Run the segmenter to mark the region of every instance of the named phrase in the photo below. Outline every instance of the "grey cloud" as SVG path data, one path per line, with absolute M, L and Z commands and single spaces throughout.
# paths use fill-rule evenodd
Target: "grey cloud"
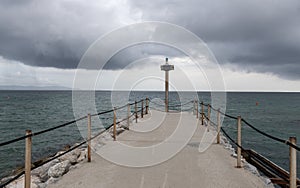
M 26 64 L 34 66 L 68 68 L 76 68 L 81 57 L 90 44 L 103 34 L 121 25 L 122 20 L 118 17 L 120 12 L 113 7 L 99 1 L 91 1 L 88 3 L 85 1 L 57 1 L 59 0 L 47 1 L 34 0 L 28 1 L 6 1 L 0 1 L 0 55 L 7 59 L 18 60 Z
M 187 1 L 173 0 L 153 0 L 149 1 L 131 0 L 119 6 L 110 5 L 107 1 L 79 1 L 39 1 L 35 0 L 27 1 L 16 1 L 2 0 L 0 4 L 0 55 L 6 58 L 21 61 L 32 66 L 46 66 L 64 68 L 76 68 L 80 58 L 91 43 L 103 34 L 127 23 L 142 20 L 153 20 L 170 22 L 184 27 L 193 32 L 206 42 L 221 64 L 232 64 L 242 69 L 258 72 L 269 72 L 290 79 L 300 79 L 300 2 L 296 0 L 268 0 L 264 1 L 256 0 L 241 1 L 237 0 L 222 1 L 192 0 Z M 138 46 L 123 51 L 117 54 L 108 62 L 105 68 L 110 69 L 122 68 L 135 59 L 164 53 L 167 57 L 179 55 L 176 50 L 165 47 L 159 47 L 155 50 L 149 46 Z
M 147 43 L 143 43 L 126 48 L 117 53 L 108 61 L 104 67 L 104 69 L 122 69 L 134 62 L 136 60 L 137 60 L 153 56 L 159 56 L 166 57 L 170 58 L 170 59 L 174 57 L 185 56 L 182 52 L 172 47 L 161 44 Z M 165 60 L 163 57 L 160 62 L 157 63 L 159 64 L 163 64 Z
M 217 58 L 220 64 L 230 63 L 248 71 L 263 72 L 268 72 L 290 79 L 300 79 L 300 21 L 300 2 L 295 0 L 281 1 L 261 1 L 257 0 L 245 1 L 232 0 L 228 1 L 207 1 L 203 0 L 179 1 L 166 1 L 156 0 L 146 3 L 136 0 L 132 0 L 132 6 L 139 7 L 143 12 L 143 19 L 148 20 L 155 19 L 178 24 L 185 27 L 195 33 L 206 42 Z

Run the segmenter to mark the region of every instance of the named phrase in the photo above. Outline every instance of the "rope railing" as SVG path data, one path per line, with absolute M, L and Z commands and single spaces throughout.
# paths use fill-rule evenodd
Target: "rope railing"
M 0 143 L 0 147 L 3 146 L 16 142 L 18 142 L 18 141 L 26 139 L 26 138 L 36 136 L 53 130 L 64 127 L 68 125 L 72 124 L 76 122 L 87 118 L 87 116 L 83 116 L 85 117 L 82 117 L 78 119 L 62 124 L 51 128 L 47 129 L 34 133 L 24 136 L 20 137 L 7 141 Z
M 87 119 L 88 119 L 88 124 L 92 123 L 91 122 L 90 118 L 94 116 L 97 116 L 117 111 L 126 107 L 130 110 L 130 106 L 135 105 L 139 104 L 137 103 L 142 103 L 142 107 L 135 107 L 138 108 L 142 108 L 137 112 L 138 111 L 136 111 L 132 113 L 130 112 L 128 117 L 122 119 L 117 122 L 116 121 L 107 127 L 106 127 L 101 131 L 92 137 L 72 147 L 68 150 L 60 154 L 50 158 L 35 166 L 30 163 L 31 164 L 26 164 L 26 158 L 25 161 L 25 166 L 22 171 L 13 177 L 6 181 L 0 184 L 0 188 L 1 188 L 9 184 L 25 174 L 26 176 L 26 165 L 30 165 L 29 169 L 30 171 L 35 169 L 66 154 L 87 143 L 88 143 L 100 135 L 114 126 L 115 130 L 115 126 L 125 121 L 129 121 L 130 118 L 134 116 L 138 117 L 137 114 L 139 112 L 144 113 L 144 112 L 146 108 L 146 114 L 148 113 L 149 101 L 148 97 L 147 99 L 146 97 L 146 104 L 143 108 L 143 103 L 144 99 L 118 107 L 113 108 L 113 109 L 85 116 L 82 117 L 62 124 L 57 126 L 33 133 L 27 134 L 23 136 L 6 141 L 0 143 L 0 147 L 8 145 L 25 139 L 25 140 L 30 139 L 35 136 L 67 126 L 82 120 Z M 90 132 L 91 127 L 89 124 L 88 129 L 90 130 L 87 132 Z M 116 116 L 114 112 L 114 119 L 116 119 Z M 29 184 L 28 183 L 25 179 L 25 184 Z M 88 150 L 90 150 L 90 146 L 88 146 Z M 26 153 L 27 151 L 27 144 L 26 146 Z M 115 131 L 114 133 L 114 138 L 115 136 Z M 87 157 L 90 158 L 90 156 Z
M 297 178 L 296 170 L 297 166 L 297 162 L 296 152 L 300 151 L 300 147 L 296 145 L 296 137 L 289 137 L 289 140 L 285 140 L 269 134 L 257 128 L 239 116 L 236 117 L 225 113 L 220 111 L 220 110 L 213 107 L 209 104 L 205 104 L 201 101 L 201 111 L 198 110 L 197 115 L 197 119 L 200 113 L 202 121 L 202 125 L 204 125 L 204 118 L 207 122 L 206 123 L 209 132 L 209 125 L 212 124 L 218 127 L 217 134 L 218 132 L 217 139 L 217 143 L 220 143 L 220 132 L 222 132 L 226 138 L 228 138 L 237 148 L 237 166 L 238 168 L 242 167 L 241 162 L 241 151 L 245 152 L 250 160 L 254 160 L 257 162 L 253 163 L 265 172 L 269 174 L 272 178 L 279 179 L 282 184 L 289 184 L 291 188 L 297 187 L 297 182 L 300 182 Z M 241 136 L 241 131 L 242 123 L 243 123 L 258 133 L 271 139 L 289 146 L 289 160 L 290 172 L 288 173 L 280 168 L 275 164 L 252 150 L 247 150 L 242 147 Z M 220 114 L 231 119 L 237 120 L 237 142 L 229 136 L 229 135 L 220 124 Z M 218 123 L 211 121 L 210 116 L 210 110 L 217 111 Z M 207 109 L 208 116 L 205 115 L 204 110 L 205 105 Z M 257 160 L 262 162 L 258 164 Z
M 248 126 L 257 132 L 269 138 L 292 147 L 299 151 L 300 151 L 300 147 L 297 146 L 291 143 L 287 140 L 282 139 L 269 134 L 265 132 L 258 129 L 252 125 L 244 119 L 241 119 L 241 121 L 245 123 Z M 209 104 L 206 104 L 206 105 L 203 103 L 204 106 L 208 106 L 213 110 L 216 112 L 220 112 L 220 114 L 224 115 L 226 117 L 237 120 L 238 118 L 234 116 L 230 115 L 220 111 L 219 110 L 213 107 Z M 201 102 L 200 104 L 202 104 Z
M 11 140 L 0 143 L 0 147 L 16 142 L 26 139 L 26 138 L 36 136 L 47 132 L 52 131 L 56 129 L 61 128 L 66 126 L 77 122 L 83 120 L 87 118 L 87 116 L 84 116 L 75 120 L 71 121 L 65 123 L 51 128 L 36 132 L 29 135 L 22 136 L 17 138 L 15 138 Z M 97 116 L 109 113 L 114 111 L 114 109 L 110 110 L 109 110 L 101 112 L 95 114 L 91 114 L 92 118 L 94 116 Z M 127 104 L 120 107 L 117 107 L 116 110 L 119 110 L 123 108 L 127 107 Z M 136 104 L 134 103 L 129 103 L 130 106 Z M 138 103 L 142 102 L 142 100 L 141 100 L 136 103 Z
M 221 132 L 233 143 L 237 146 L 238 150 L 237 159 L 239 168 L 240 164 L 240 151 L 244 151 L 251 155 L 249 152 L 242 147 L 240 138 L 239 134 L 241 134 L 241 124 L 243 123 L 251 128 L 260 134 L 265 136 L 278 142 L 286 144 L 292 148 L 296 151 L 300 151 L 300 147 L 292 140 L 285 140 L 269 134 L 257 128 L 244 119 L 239 116 L 237 117 L 231 115 L 221 111 L 210 105 L 202 102 L 200 103 L 201 107 L 201 112 L 198 107 L 199 102 L 195 100 L 193 101 L 189 101 L 185 103 L 176 105 L 169 105 L 169 107 L 182 107 L 194 102 L 194 106 L 190 108 L 186 109 L 176 110 L 171 110 L 170 112 L 186 111 L 195 110 L 192 112 L 198 116 L 200 113 L 202 121 L 202 125 L 204 125 L 203 120 L 205 119 L 207 122 L 208 129 L 211 124 L 212 125 L 217 127 L 218 137 L 218 144 L 220 139 L 219 137 Z M 145 114 L 148 114 L 149 102 L 150 102 L 159 106 L 165 106 L 157 103 L 146 98 L 146 103 L 144 106 L 144 99 L 118 107 L 114 107 L 113 109 L 85 116 L 65 123 L 57 126 L 33 133 L 28 134 L 24 136 L 0 143 L 0 147 L 3 146 L 26 139 L 30 139 L 35 136 L 64 127 L 83 120 L 88 118 L 88 131 L 90 135 L 91 129 L 91 117 L 98 116 L 109 113 L 114 113 L 114 122 L 92 137 L 88 136 L 86 140 L 72 147 L 68 150 L 60 154 L 50 158 L 37 165 L 31 166 L 32 164 L 30 162 L 30 171 L 35 169 L 47 163 L 64 155 L 85 144 L 88 144 L 88 152 L 90 149 L 90 141 L 91 141 L 106 131 L 113 127 L 113 137 L 116 141 L 116 126 L 123 122 L 127 120 L 128 122 L 128 130 L 129 128 L 129 119 L 133 117 L 137 120 L 139 112 L 142 119 L 145 110 L 146 110 Z M 231 138 L 227 132 L 220 125 L 220 114 L 231 119 L 237 120 L 238 128 L 238 132 L 237 141 Z M 127 117 L 120 120 L 116 122 L 116 111 L 127 107 L 128 112 Z M 26 170 L 24 170 L 18 174 L 0 185 L 0 187 L 4 187 L 26 173 Z M 211 110 L 218 113 L 217 119 L 219 121 L 216 123 L 211 120 Z M 204 106 L 206 106 L 208 110 L 206 115 L 204 111 Z M 131 112 L 131 106 L 134 105 L 134 110 L 135 111 Z M 160 111 L 154 107 L 152 109 Z M 25 168 L 26 166 L 26 160 L 25 162 Z M 141 105 L 137 104 L 141 103 Z

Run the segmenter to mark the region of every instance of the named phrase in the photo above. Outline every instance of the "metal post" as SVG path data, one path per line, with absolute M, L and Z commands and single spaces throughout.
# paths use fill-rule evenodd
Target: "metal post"
M 237 142 L 238 146 L 239 146 L 243 145 L 241 143 L 241 116 L 238 116 L 237 119 Z M 241 168 L 242 167 L 241 164 L 241 148 L 239 147 L 237 147 L 237 168 Z
M 196 116 L 197 120 L 199 116 L 198 107 L 198 101 L 196 99 Z
M 164 71 L 165 71 L 165 111 L 167 112 L 169 111 L 168 104 L 169 100 L 168 102 L 169 85 L 169 71 L 174 70 L 174 65 L 172 65 L 168 64 L 168 58 L 166 58 L 166 64 L 162 65 L 161 66 L 161 70 Z
M 204 104 L 202 100 L 201 105 L 201 124 L 204 125 Z
M 130 113 L 131 115 L 130 107 L 130 103 L 128 103 L 127 108 L 127 126 L 129 130 L 130 122 Z
M 91 116 L 92 115 L 88 114 L 88 130 L 87 134 L 88 146 L 88 162 L 91 162 L 91 139 L 90 141 L 91 137 Z
M 165 71 L 165 112 L 168 112 L 169 111 L 168 104 L 169 98 L 168 100 L 169 88 L 169 71 Z
M 149 106 L 149 100 L 150 99 L 146 98 L 146 114 L 148 114 Z
M 32 131 L 30 130 L 26 130 L 26 136 L 28 136 L 26 139 L 25 148 L 25 170 L 24 187 L 26 188 L 30 188 L 31 186 L 31 159 L 32 137 L 27 135 L 32 135 Z
M 220 109 L 219 107 L 217 114 L 217 144 L 220 144 Z
M 297 186 L 297 163 L 296 165 L 297 161 L 297 158 L 296 153 L 297 153 L 296 149 L 290 146 L 289 149 L 290 162 L 289 166 L 290 170 L 290 188 L 296 188 Z M 292 144 L 296 145 L 297 141 L 296 137 L 289 137 L 289 142 Z
M 144 104 L 144 99 L 142 99 L 141 106 L 141 118 L 143 118 Z
M 138 117 L 137 110 L 137 101 L 135 101 L 135 114 L 136 124 L 137 122 Z
M 115 142 L 116 140 L 116 110 L 114 107 L 114 114 L 113 125 L 114 123 L 113 128 L 113 138 Z

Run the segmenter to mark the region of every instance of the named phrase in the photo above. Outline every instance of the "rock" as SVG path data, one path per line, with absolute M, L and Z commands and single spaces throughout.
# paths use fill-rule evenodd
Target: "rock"
M 47 181 L 49 177 L 48 175 L 48 171 L 50 167 L 55 165 L 56 164 L 60 162 L 58 161 L 60 160 L 56 159 L 52 161 L 43 165 L 43 166 L 37 168 L 32 171 L 32 175 L 38 176 L 41 182 L 45 182 Z
M 5 177 L 0 180 L 0 183 L 3 183 L 11 179 L 12 178 L 14 177 L 12 176 L 7 176 L 9 177 Z
M 49 168 L 48 172 L 48 176 L 55 178 L 57 178 L 63 175 L 68 172 L 69 168 L 71 165 L 71 164 L 69 160 L 65 160 L 65 161 L 58 163 L 53 166 Z
M 70 167 L 69 170 L 70 171 L 77 168 L 77 165 L 74 165 Z
M 60 157 L 59 160 L 62 161 L 69 160 L 72 165 L 76 164 L 77 163 L 77 159 L 80 155 L 81 153 L 80 148 L 79 150 L 78 148 L 74 150 L 69 153 L 66 154 Z
M 86 153 L 88 152 L 84 151 L 81 151 L 80 155 L 77 159 L 77 162 L 81 162 L 82 161 L 86 158 Z
M 266 187 L 274 187 L 273 183 L 272 182 L 269 178 L 263 178 L 264 183 L 269 186 Z
M 63 153 L 64 153 L 64 151 L 60 151 L 56 153 L 55 157 Z
M 258 173 L 257 168 L 252 165 L 248 163 L 245 163 L 244 165 L 244 169 L 248 170 L 249 171 L 254 174 L 259 175 L 259 171 Z
M 41 183 L 37 184 L 38 188 L 46 188 L 47 187 L 47 183 Z
M 50 177 L 48 181 L 47 180 L 47 184 L 52 184 L 57 182 L 60 178 L 58 178 Z
M 231 156 L 235 158 L 237 158 L 237 154 L 236 153 L 232 153 Z

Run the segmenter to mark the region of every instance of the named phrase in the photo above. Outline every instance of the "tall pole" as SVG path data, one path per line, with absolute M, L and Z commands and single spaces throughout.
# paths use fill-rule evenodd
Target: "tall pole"
M 169 111 L 168 108 L 168 104 L 169 98 L 168 100 L 169 88 L 169 71 L 165 71 L 165 111 L 168 112 Z
M 169 110 L 168 106 L 169 100 L 168 93 L 169 95 L 169 72 L 170 70 L 174 70 L 174 65 L 172 65 L 168 64 L 168 58 L 166 58 L 166 63 L 163 65 L 161 65 L 161 70 L 164 71 L 165 71 L 165 111 L 168 112 Z

